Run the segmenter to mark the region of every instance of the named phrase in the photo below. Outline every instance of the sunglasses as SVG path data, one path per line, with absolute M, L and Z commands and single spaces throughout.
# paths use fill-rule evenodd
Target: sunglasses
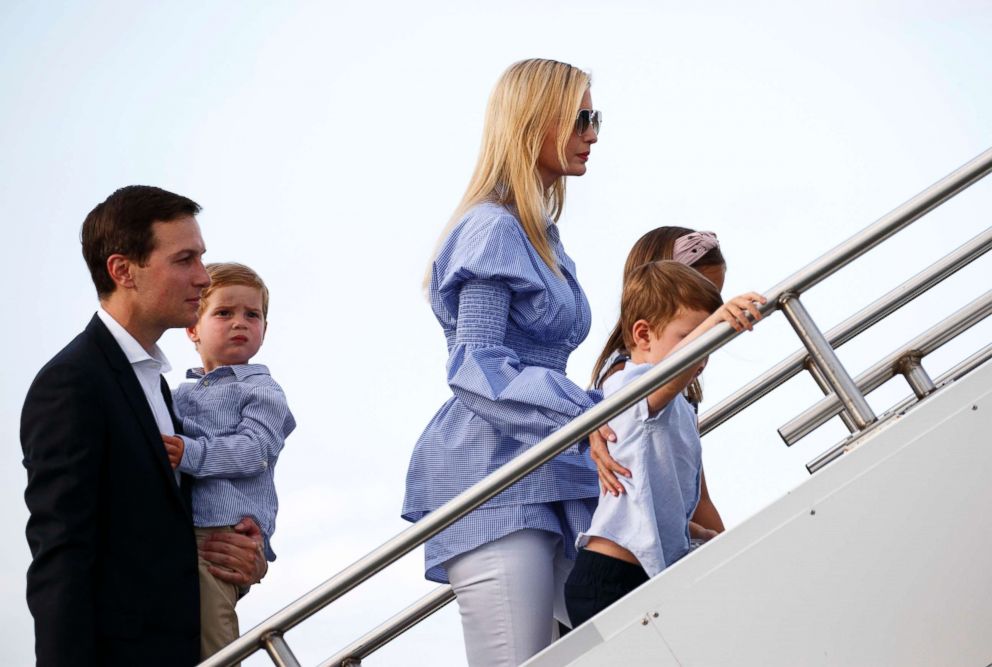
M 598 110 L 586 109 L 580 109 L 577 115 L 575 123 L 575 130 L 577 134 L 581 135 L 586 133 L 590 126 L 598 136 L 599 134 L 603 116 L 602 112 Z

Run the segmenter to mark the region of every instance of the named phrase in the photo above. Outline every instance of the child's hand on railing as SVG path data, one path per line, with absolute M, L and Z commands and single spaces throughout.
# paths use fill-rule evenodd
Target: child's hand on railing
M 738 332 L 745 330 L 752 331 L 753 323 L 762 319 L 762 315 L 756 304 L 765 304 L 768 300 L 763 296 L 755 292 L 746 293 L 729 299 L 716 311 L 710 316 L 711 326 L 719 321 L 727 322 Z

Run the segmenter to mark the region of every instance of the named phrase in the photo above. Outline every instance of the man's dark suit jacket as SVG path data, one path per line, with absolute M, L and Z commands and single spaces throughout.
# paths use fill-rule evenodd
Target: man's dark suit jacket
M 26 532 L 33 559 L 27 574 L 27 601 L 35 622 L 37 664 L 43 667 L 73 665 L 159 665 L 173 667 L 196 664 L 199 657 L 199 596 L 196 547 L 190 509 L 189 480 L 185 479 L 181 490 L 170 467 L 156 422 L 132 367 L 108 329 L 95 315 L 88 327 L 42 369 L 29 389 L 22 413 L 21 438 L 28 481 L 25 497 L 30 514 Z M 171 399 L 163 378 L 163 390 L 171 411 Z

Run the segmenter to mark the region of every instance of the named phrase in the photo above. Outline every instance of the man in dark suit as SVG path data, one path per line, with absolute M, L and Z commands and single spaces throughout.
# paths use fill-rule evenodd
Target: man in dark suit
M 200 293 L 210 282 L 201 260 L 205 248 L 195 216 L 201 210 L 193 200 L 149 186 L 130 186 L 116 191 L 86 217 L 81 234 L 83 252 L 100 299 L 100 309 L 83 332 L 42 368 L 30 388 L 22 411 L 21 439 L 28 479 L 25 497 L 30 514 L 26 532 L 33 559 L 27 575 L 27 601 L 35 622 L 37 665 L 194 665 L 199 659 L 199 617 L 197 555 L 190 510 L 190 481 L 170 467 L 161 435 L 178 431 L 163 373 L 169 364 L 155 343 L 167 328 L 192 326 L 196 321 Z M 226 568 L 223 576 L 240 585 L 259 579 L 258 528 L 247 527 L 247 535 L 231 534 L 208 548 L 208 559 Z

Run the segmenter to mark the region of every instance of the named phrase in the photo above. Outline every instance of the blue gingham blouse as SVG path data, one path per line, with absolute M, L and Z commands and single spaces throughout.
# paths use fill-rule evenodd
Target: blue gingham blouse
M 274 482 L 274 468 L 285 441 L 296 425 L 283 391 L 263 364 L 220 366 L 205 375 L 202 368 L 190 369 L 186 376 L 196 382 L 182 383 L 173 391 L 175 408 L 183 428 L 184 451 L 178 469 L 197 478 L 192 489 L 193 520 L 196 527 L 233 526 L 246 516 L 253 517 L 263 533 L 266 558 L 271 561 L 276 557 L 271 545 L 271 537 L 274 532 L 278 503 Z
M 415 522 L 594 405 L 601 393 L 584 391 L 565 377 L 566 360 L 588 333 L 591 323 L 590 305 L 576 279 L 575 265 L 562 248 L 556 224 L 548 224 L 547 233 L 562 276 L 556 275 L 537 254 L 515 216 L 500 204 L 483 203 L 469 210 L 444 241 L 435 260 L 429 290 L 431 306 L 445 334 L 449 355 L 446 377 L 454 395 L 434 415 L 415 446 L 407 476 L 402 518 Z M 573 446 L 426 543 L 426 578 L 446 583 L 445 561 L 523 528 L 534 528 L 562 535 L 567 557 L 574 558 L 574 537 L 589 525 L 599 492 L 596 469 L 585 453 Z

